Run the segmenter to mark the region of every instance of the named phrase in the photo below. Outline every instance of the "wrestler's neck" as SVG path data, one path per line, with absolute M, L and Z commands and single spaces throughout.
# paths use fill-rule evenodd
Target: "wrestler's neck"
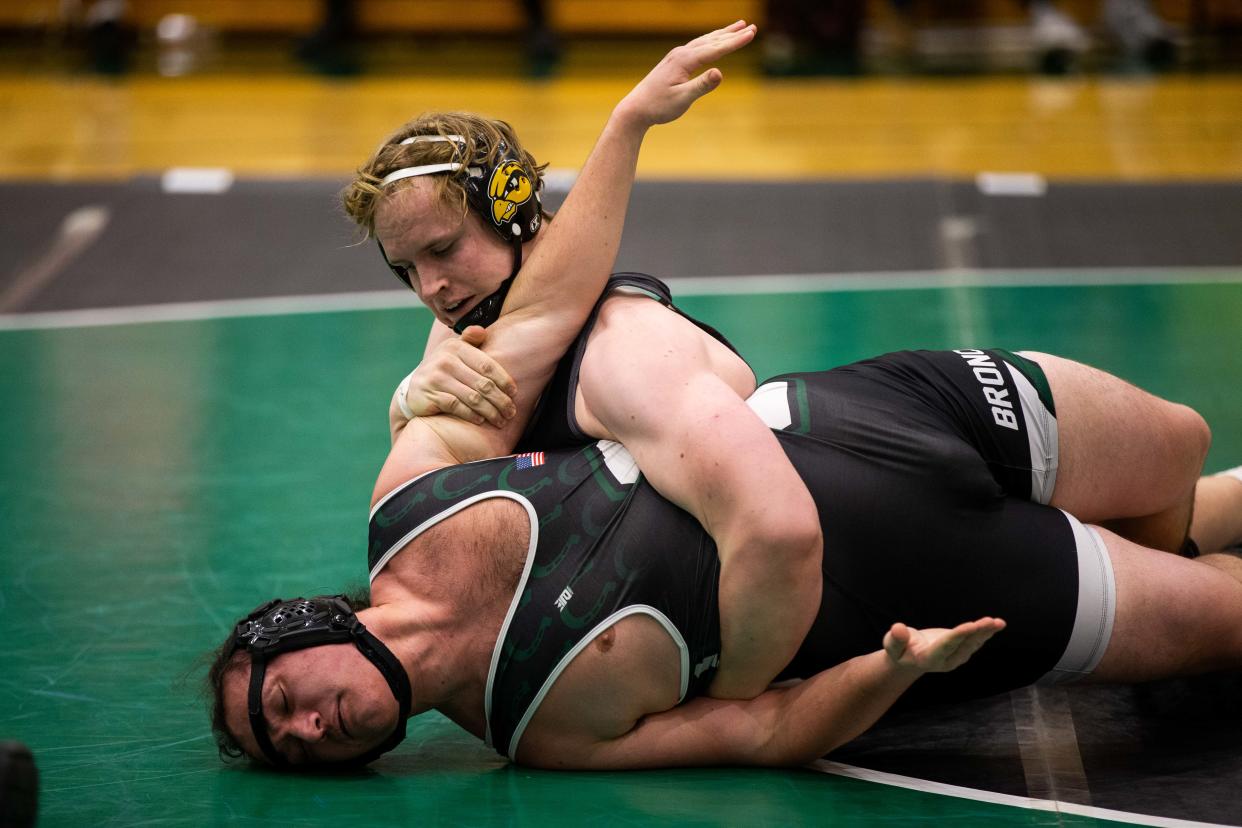
M 461 699 L 476 696 L 481 699 L 495 636 L 481 636 L 477 624 L 466 623 L 459 612 L 442 605 L 412 599 L 377 605 L 359 612 L 359 617 L 372 633 L 384 643 L 401 663 L 411 683 L 412 703 L 411 711 L 414 716 L 433 708 L 442 709 L 459 704 Z

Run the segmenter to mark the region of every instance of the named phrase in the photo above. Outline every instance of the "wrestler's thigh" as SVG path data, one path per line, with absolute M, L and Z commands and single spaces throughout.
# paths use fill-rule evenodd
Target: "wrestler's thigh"
M 1139 546 L 1105 529 L 1095 527 L 1108 550 L 1116 585 L 1116 611 L 1111 639 L 1099 664 L 1087 680 L 1094 682 L 1135 682 L 1242 666 L 1242 582 L 1207 564 Z
M 1202 417 L 1189 407 L 1161 399 L 1103 371 L 1053 355 L 1023 352 L 1044 370 L 1055 402 L 1059 440 L 1059 467 L 1050 505 L 1066 510 L 1086 522 L 1158 514 L 1188 498 L 1200 474 L 1210 440 L 1210 432 Z

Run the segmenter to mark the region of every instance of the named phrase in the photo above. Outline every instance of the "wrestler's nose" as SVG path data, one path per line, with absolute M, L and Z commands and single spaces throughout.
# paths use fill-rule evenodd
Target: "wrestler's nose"
M 292 735 L 303 741 L 311 743 L 321 741 L 326 734 L 324 719 L 317 711 L 313 710 L 297 712 L 289 721 L 289 730 Z
M 425 299 L 432 297 L 448 287 L 448 280 L 440 268 L 434 263 L 418 266 L 419 293 L 421 297 Z

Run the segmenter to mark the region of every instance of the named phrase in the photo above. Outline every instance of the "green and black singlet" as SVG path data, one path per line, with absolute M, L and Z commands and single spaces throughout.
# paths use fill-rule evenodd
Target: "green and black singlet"
M 616 442 L 602 441 L 579 448 L 502 457 L 429 472 L 397 488 L 374 507 L 370 522 L 369 563 L 372 581 L 392 557 L 429 527 L 486 498 L 508 498 L 523 506 L 529 520 L 529 542 L 525 565 L 493 653 L 486 690 L 487 744 L 512 757 L 526 726 L 550 687 L 571 659 L 611 625 L 632 614 L 644 614 L 658 622 L 680 649 L 680 699 L 701 695 L 715 673 L 720 648 L 717 597 L 719 570 L 716 546 L 690 515 L 670 505 L 641 478 L 629 453 Z

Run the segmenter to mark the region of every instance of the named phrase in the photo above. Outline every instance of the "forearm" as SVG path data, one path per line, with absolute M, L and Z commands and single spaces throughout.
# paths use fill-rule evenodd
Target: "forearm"
M 793 687 L 770 690 L 748 701 L 731 701 L 700 697 L 662 712 L 641 716 L 624 736 L 592 743 L 577 755 L 562 758 L 584 768 L 611 768 L 733 764 L 778 766 L 806 764 L 844 744 L 871 727 L 919 677 L 928 672 L 948 672 L 961 666 L 1005 625 L 1002 619 L 986 617 L 949 628 L 914 629 L 895 622 L 883 638 L 883 650 L 857 657 L 822 672 Z
M 554 221 L 545 226 L 542 239 L 522 269 L 505 303 L 505 314 L 521 312 L 545 319 L 552 317 L 569 332 L 577 333 L 604 287 L 617 254 L 641 145 L 649 125 L 629 114 L 623 103 L 614 110 Z
M 772 765 L 800 765 L 817 759 L 855 738 L 871 727 L 923 673 L 919 668 L 896 664 L 882 649 L 850 660 L 818 674 L 792 687 L 775 690 L 755 701 L 764 703 L 768 709 L 765 722 L 770 738 L 760 756 L 760 763 Z
M 677 119 L 699 98 L 716 88 L 723 77 L 715 67 L 696 75 L 704 67 L 750 42 L 755 30 L 739 22 L 674 48 L 614 109 L 572 190 L 515 284 L 505 304 L 505 312 L 539 317 L 570 329 L 565 346 L 579 328 L 603 288 L 618 248 L 641 143 L 649 127 Z M 544 334 L 550 342 L 557 342 L 558 331 Z

